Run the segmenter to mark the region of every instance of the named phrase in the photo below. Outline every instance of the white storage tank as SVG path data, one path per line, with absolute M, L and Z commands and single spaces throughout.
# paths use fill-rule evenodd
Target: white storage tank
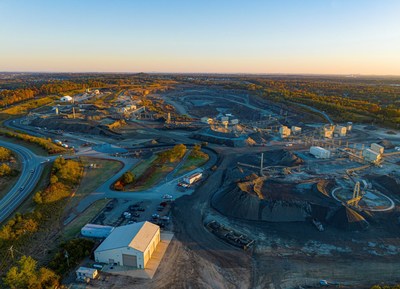
M 318 146 L 311 146 L 310 149 L 310 153 L 316 157 L 317 158 L 330 158 L 331 154 L 331 152 L 330 151 Z
M 383 154 L 384 152 L 384 147 L 376 143 L 372 143 L 371 146 L 371 150 L 380 154 Z
M 81 230 L 81 235 L 85 237 L 100 238 L 106 238 L 114 229 L 114 227 L 110 226 L 99 225 L 95 224 L 86 224 Z

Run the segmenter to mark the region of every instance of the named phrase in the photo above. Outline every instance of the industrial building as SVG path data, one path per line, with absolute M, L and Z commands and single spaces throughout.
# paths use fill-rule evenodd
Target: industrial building
M 346 136 L 347 132 L 347 127 L 338 125 L 336 127 L 335 125 L 334 132 L 334 133 L 341 137 L 342 137 Z
M 365 149 L 362 154 L 365 160 L 369 162 L 375 162 L 375 163 L 380 161 L 381 159 L 381 154 L 372 150 L 373 149 Z
M 326 138 L 332 138 L 334 134 L 334 129 L 336 128 L 332 125 L 326 125 L 328 126 L 324 126 L 322 132 L 322 136 Z
M 291 132 L 291 130 L 286 126 L 282 126 L 279 128 L 279 132 L 282 138 L 286 138 L 286 137 L 290 136 Z
M 384 147 L 376 143 L 372 143 L 370 147 L 371 150 L 379 154 L 383 154 L 384 152 Z
M 147 263 L 150 259 L 160 241 L 160 227 L 147 221 L 146 221 L 124 226 L 116 227 L 111 233 L 100 245 L 95 251 L 95 261 L 100 263 L 117 264 L 123 266 L 128 266 L 142 269 L 145 268 Z
M 352 130 L 353 124 L 352 122 L 347 122 L 347 131 L 350 132 Z
M 330 151 L 318 146 L 311 146 L 310 149 L 310 153 L 316 157 L 317 158 L 330 158 L 331 154 L 331 152 Z
M 302 132 L 302 128 L 297 126 L 292 126 L 291 129 L 292 134 L 297 135 L 295 134 L 300 134 Z
M 81 230 L 81 235 L 85 237 L 98 238 L 105 238 L 110 235 L 110 234 L 114 229 L 114 227 L 110 226 L 99 225 L 95 224 L 86 224 Z

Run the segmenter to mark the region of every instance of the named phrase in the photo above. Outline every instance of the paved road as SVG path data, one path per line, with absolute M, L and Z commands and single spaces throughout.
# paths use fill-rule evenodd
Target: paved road
M 42 164 L 47 161 L 48 157 L 37 156 L 28 149 L 22 146 L 16 144 L 10 143 L 4 141 L 0 141 L 0 145 L 9 149 L 16 153 L 19 157 L 22 163 L 22 170 L 19 178 L 17 182 L 7 195 L 0 200 L 0 222 L 2 222 L 22 203 L 35 187 L 40 178 L 43 168 Z M 54 157 L 50 158 L 53 159 Z

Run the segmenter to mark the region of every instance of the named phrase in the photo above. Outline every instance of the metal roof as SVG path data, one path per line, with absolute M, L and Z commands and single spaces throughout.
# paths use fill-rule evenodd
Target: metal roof
M 115 249 L 119 248 L 130 247 L 137 250 L 141 252 L 145 252 L 155 234 L 159 231 L 159 226 L 149 222 L 146 221 L 123 226 L 117 227 L 113 230 L 110 234 L 100 245 L 96 250 L 98 252 Z

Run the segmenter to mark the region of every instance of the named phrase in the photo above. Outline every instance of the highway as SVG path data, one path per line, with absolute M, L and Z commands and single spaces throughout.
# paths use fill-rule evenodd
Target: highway
M 35 187 L 40 178 L 43 168 L 42 163 L 46 162 L 48 158 L 43 156 L 37 156 L 28 149 L 22 146 L 0 140 L 0 145 L 13 151 L 17 155 L 21 162 L 22 168 L 19 179 L 14 186 L 0 201 L 0 223 L 7 219 L 29 195 Z

